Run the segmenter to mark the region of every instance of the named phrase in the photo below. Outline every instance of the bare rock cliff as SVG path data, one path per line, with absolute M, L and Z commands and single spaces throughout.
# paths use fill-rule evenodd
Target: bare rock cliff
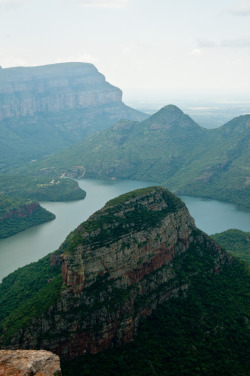
M 150 187 L 123 195 L 109 202 L 68 236 L 58 251 L 51 255 L 51 266 L 62 263 L 62 277 L 63 283 L 59 299 L 48 311 L 33 319 L 31 323 L 12 335 L 8 345 L 12 348 L 42 348 L 50 350 L 65 358 L 73 358 L 86 352 L 97 353 L 110 347 L 131 341 L 136 334 L 140 320 L 150 314 L 160 303 L 184 293 L 189 289 L 189 279 L 195 271 L 190 271 L 190 275 L 182 279 L 181 263 L 186 263 L 185 258 L 195 250 L 201 266 L 204 259 L 209 258 L 205 263 L 208 272 L 220 273 L 225 263 L 230 262 L 229 258 L 207 235 L 196 229 L 194 222 L 183 202 L 168 191 L 159 187 Z
M 112 103 L 121 102 L 122 95 L 122 91 L 106 82 L 104 76 L 98 72 L 96 68 L 91 64 L 85 63 L 64 63 L 37 67 L 21 67 L 0 69 L 0 104 L 0 120 L 5 118 L 32 115 L 42 112 L 57 112 L 68 109 L 76 108 L 84 108 L 94 106 L 99 106 Z
M 44 350 L 38 351 L 34 351 L 30 350 L 26 351 L 16 350 L 17 351 L 4 350 L 0 350 L 0 375 L 7 376 L 61 376 L 60 362 L 59 357 L 52 353 Z

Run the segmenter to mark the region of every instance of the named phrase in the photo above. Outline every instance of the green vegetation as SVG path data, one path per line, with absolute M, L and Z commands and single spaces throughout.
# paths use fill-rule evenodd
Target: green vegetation
M 5 238 L 11 236 L 28 228 L 54 219 L 55 215 L 49 212 L 45 209 L 40 206 L 37 202 L 33 202 L 29 200 L 14 198 L 0 195 L 0 239 Z
M 0 336 L 7 327 L 8 329 L 8 333 L 5 339 L 10 338 L 12 334 L 16 332 L 20 328 L 29 324 L 33 318 L 40 316 L 44 312 L 52 305 L 56 302 L 60 295 L 61 287 L 62 283 L 61 270 L 60 266 L 51 267 L 50 262 L 50 254 L 37 262 L 19 269 L 4 278 L 0 286 Z
M 175 106 L 167 106 L 149 118 L 141 122 L 124 122 L 106 130 L 92 135 L 60 154 L 46 158 L 42 161 L 34 162 L 32 169 L 33 173 L 39 173 L 44 168 L 52 168 L 58 175 L 63 172 L 70 173 L 75 170 L 73 166 L 84 166 L 86 170 L 85 176 L 92 177 L 112 178 L 112 177 L 153 181 L 158 183 L 177 193 L 216 199 L 233 203 L 241 207 L 250 208 L 249 171 L 250 150 L 249 131 L 250 115 L 239 116 L 218 129 L 208 129 L 202 128 Z
M 99 276 L 95 282 L 84 290 L 87 299 L 76 301 L 82 297 L 72 295 L 74 303 L 68 319 L 85 320 L 104 306 L 109 313 L 118 311 L 134 297 L 134 315 L 136 316 L 141 307 L 147 307 L 147 302 L 153 302 L 156 296 L 160 297 L 169 291 L 179 291 L 179 295 L 160 305 L 152 314 L 139 325 L 138 334 L 133 342 L 119 348 L 115 348 L 96 355 L 86 355 L 74 360 L 62 363 L 63 375 L 68 376 L 78 375 L 105 376 L 115 375 L 128 376 L 163 375 L 248 376 L 250 365 L 249 361 L 250 277 L 249 266 L 235 258 L 231 262 L 222 249 L 219 254 L 215 243 L 199 230 L 193 230 L 193 241 L 188 250 L 175 257 L 169 266 L 172 271 L 171 278 L 154 289 L 149 288 L 155 284 L 157 273 L 167 267 L 163 265 L 160 269 L 146 275 L 143 294 L 138 296 L 135 292 L 138 286 L 130 286 L 124 289 L 115 287 L 110 275 Z M 60 266 L 51 267 L 49 255 L 39 261 L 20 269 L 6 277 L 0 286 L 0 338 L 3 334 L 1 346 L 7 345 L 20 329 L 29 327 L 35 318 L 56 316 L 56 303 L 63 288 Z M 128 210 L 123 219 L 123 224 L 129 224 L 129 230 L 140 221 L 140 228 L 155 226 L 161 218 L 161 212 L 175 210 L 183 205 L 180 200 L 160 187 L 150 187 L 126 194 L 108 202 L 104 208 L 96 213 L 76 230 L 71 233 L 62 246 L 52 257 L 56 260 L 60 253 L 69 249 L 72 244 L 77 245 L 83 241 L 82 233 L 90 232 L 91 242 L 100 241 L 102 245 L 105 240 L 115 241 L 122 231 L 118 217 L 124 212 L 125 203 Z M 168 206 L 158 211 L 159 217 L 154 217 L 153 210 L 147 210 L 152 214 L 151 218 L 138 198 L 144 200 L 148 193 L 155 196 L 155 205 L 160 192 L 168 198 Z M 93 320 L 89 323 L 91 331 L 101 330 L 102 320 Z M 45 338 L 57 340 L 57 336 L 68 335 L 65 328 L 65 333 L 47 332 Z M 116 222 L 115 233 L 106 233 L 107 228 L 103 229 L 104 223 L 112 226 Z M 101 232 L 91 235 L 97 228 L 101 228 Z M 220 257 L 224 257 L 224 262 L 217 264 Z M 105 239 L 97 238 L 101 233 Z M 178 289 L 185 285 L 188 289 Z M 133 207 L 132 217 L 129 213 Z
M 77 182 L 73 180 L 69 179 L 59 178 L 53 178 L 54 174 L 43 174 L 42 176 L 38 176 L 22 175 L 18 174 L 14 175 L 2 174 L 0 177 L 0 192 L 9 196 L 18 197 L 41 201 L 67 201 L 84 199 L 86 195 L 84 191 L 80 189 Z
M 164 188 L 158 187 L 147 187 L 149 188 L 140 189 L 127 193 L 109 201 L 103 208 L 95 213 L 86 221 L 81 224 L 76 230 L 72 231 L 61 246 L 61 250 L 69 254 L 73 252 L 78 244 L 87 244 L 91 243 L 94 247 L 102 246 L 106 243 L 116 241 L 130 230 L 131 231 L 145 230 L 157 226 L 167 214 L 176 211 L 184 206 L 183 202 L 176 196 Z M 161 210 L 152 210 L 143 204 L 143 200 L 150 194 L 154 194 L 154 203 L 157 204 L 157 195 L 159 195 L 159 200 L 163 200 L 167 205 Z M 82 238 L 82 234 L 89 235 Z M 132 203 L 128 204 L 129 200 Z
M 236 229 L 231 229 L 221 233 L 217 233 L 210 236 L 216 241 L 229 252 L 247 262 L 250 263 L 250 232 L 244 232 L 240 230 Z
M 38 203 L 34 203 L 34 200 L 41 201 L 67 201 L 84 199 L 87 193 L 81 189 L 76 181 L 70 179 L 58 178 L 54 179 L 52 174 L 46 174 L 42 176 L 31 176 L 16 174 L 17 175 L 0 174 L 0 239 L 13 235 L 30 227 L 35 226 L 55 218 L 55 215 L 42 208 Z
M 185 206 L 183 202 L 177 196 L 166 189 L 156 186 L 150 186 L 150 187 L 134 190 L 134 191 L 123 194 L 111 200 L 106 203 L 105 208 L 122 205 L 129 201 L 145 195 L 150 194 L 154 192 L 159 192 L 161 196 L 164 200 L 165 202 L 168 206 L 168 210 L 171 211 L 175 211 L 179 209 L 184 206 Z M 154 202 L 157 202 L 156 196 Z
M 126 376 L 149 376 L 153 375 L 170 376 L 192 375 L 219 376 L 248 376 L 250 364 L 249 349 L 250 338 L 248 324 L 250 311 L 249 302 L 250 281 L 249 272 L 245 265 L 234 259 L 232 265 L 228 265 L 221 274 L 197 273 L 197 267 L 193 262 L 200 253 L 198 248 L 177 259 L 176 265 L 178 265 L 182 281 L 186 277 L 190 284 L 188 294 L 173 298 L 159 306 L 139 327 L 138 334 L 133 342 L 124 346 L 103 352 L 96 355 L 86 355 L 62 364 L 63 375 L 68 376 L 78 375 L 105 376 L 117 375 Z M 196 271 L 190 281 L 190 270 Z M 204 264 L 199 262 L 200 267 L 204 270 Z

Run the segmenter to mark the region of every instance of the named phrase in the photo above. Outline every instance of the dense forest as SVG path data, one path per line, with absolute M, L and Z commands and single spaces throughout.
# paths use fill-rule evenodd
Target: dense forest
M 55 215 L 49 212 L 45 209 L 40 206 L 39 203 L 28 199 L 19 198 L 0 195 L 0 239 L 8 237 L 13 235 L 30 227 L 35 226 L 40 224 L 54 219 Z
M 228 267 L 224 273 L 217 275 L 210 274 L 205 277 L 201 275 L 195 276 L 190 286 L 189 292 L 187 297 L 174 298 L 158 307 L 149 318 L 140 325 L 137 336 L 133 342 L 119 348 L 115 348 L 96 355 L 85 355 L 72 361 L 62 363 L 63 375 L 68 376 L 78 375 L 85 376 L 109 376 L 113 375 L 130 376 L 144 376 L 159 375 L 171 376 L 188 375 L 249 376 L 250 356 L 249 349 L 250 337 L 247 328 L 250 310 L 249 303 L 250 280 L 249 269 L 235 259 L 232 266 Z M 189 269 L 194 267 L 191 262 L 182 265 L 184 274 Z
M 236 229 L 231 229 L 220 233 L 218 233 L 211 236 L 214 240 L 215 240 L 226 249 L 235 256 L 239 257 L 241 259 L 250 263 L 250 232 L 246 232 Z

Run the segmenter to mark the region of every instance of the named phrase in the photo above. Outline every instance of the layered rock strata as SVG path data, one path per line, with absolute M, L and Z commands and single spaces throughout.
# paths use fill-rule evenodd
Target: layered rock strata
M 57 112 L 75 108 L 84 108 L 94 106 L 101 106 L 107 104 L 121 102 L 122 94 L 121 90 L 107 83 L 104 76 L 98 72 L 96 68 L 91 64 L 85 63 L 65 63 L 36 67 L 21 67 L 0 69 L 0 98 L 2 98 L 0 106 L 0 120 L 11 117 L 30 116 L 42 112 Z
M 178 268 L 179 261 L 196 247 L 199 257 L 211 259 L 207 272 L 219 273 L 229 258 L 220 248 L 203 233 L 197 230 L 194 222 L 183 202 L 168 191 L 159 187 L 150 187 L 123 195 L 109 202 L 68 236 L 58 251 L 51 255 L 52 267 L 61 263 L 63 284 L 58 301 L 39 317 L 35 317 L 30 323 L 11 336 L 8 346 L 12 347 L 49 349 L 64 358 L 72 358 L 85 353 L 96 353 L 113 346 L 129 342 L 134 338 L 140 321 L 147 316 L 161 303 L 180 294 L 185 294 L 189 287 L 189 279 L 179 277 Z M 190 272 L 190 278 L 194 271 Z
M 146 115 L 125 105 L 122 101 L 122 90 L 108 83 L 105 78 L 92 64 L 84 63 L 62 63 L 43 66 L 31 67 L 20 67 L 0 69 L 0 169 L 9 169 L 11 165 L 23 163 L 36 160 L 47 154 L 53 153 L 73 144 L 90 133 L 107 128 L 121 119 L 139 120 L 146 119 Z

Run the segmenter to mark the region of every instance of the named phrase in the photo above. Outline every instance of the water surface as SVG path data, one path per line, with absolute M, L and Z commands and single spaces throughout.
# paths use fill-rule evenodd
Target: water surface
M 0 280 L 14 270 L 25 265 L 38 260 L 47 254 L 57 249 L 64 240 L 66 236 L 93 213 L 104 205 L 109 200 L 119 195 L 135 189 L 146 187 L 155 184 L 151 183 L 127 180 L 112 180 L 110 181 L 91 179 L 78 180 L 79 186 L 87 192 L 86 198 L 84 200 L 69 202 L 42 202 L 42 206 L 56 215 L 56 220 L 26 230 L 9 238 L 0 240 Z M 223 231 L 232 228 L 238 228 L 245 231 L 250 231 L 250 212 L 239 210 L 233 205 L 224 203 L 218 201 L 184 196 L 181 197 L 188 207 L 191 214 L 195 219 L 197 227 L 210 234 Z
M 69 233 L 76 228 L 79 224 L 87 219 L 94 212 L 104 206 L 107 201 L 119 195 L 135 189 L 146 187 L 152 185 L 151 183 L 127 180 L 122 181 L 114 180 L 107 181 L 103 180 L 86 179 L 78 180 L 79 186 L 87 192 L 85 200 L 66 202 L 41 202 L 41 205 L 56 215 L 56 219 L 52 221 L 29 229 L 8 238 L 0 240 L 0 280 L 14 270 L 25 265 L 38 260 L 49 253 L 57 249 Z

